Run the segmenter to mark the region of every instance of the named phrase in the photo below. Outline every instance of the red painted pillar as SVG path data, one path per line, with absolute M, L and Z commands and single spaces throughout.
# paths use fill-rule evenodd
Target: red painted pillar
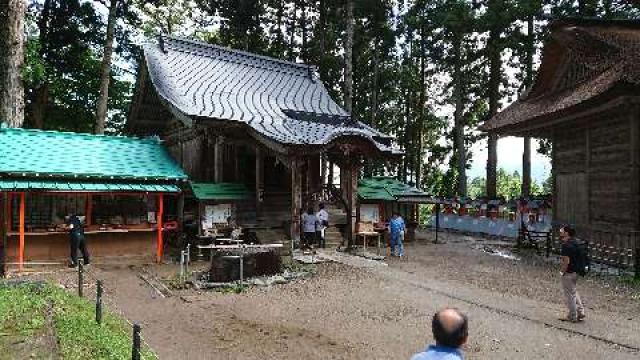
M 25 193 L 21 191 L 20 196 L 19 219 L 19 252 L 18 256 L 19 270 L 21 271 L 23 268 L 24 257 L 25 229 Z
M 163 195 L 161 192 L 158 196 L 158 202 L 157 225 L 157 263 L 161 263 L 163 255 L 163 230 L 162 232 L 163 227 L 162 222 L 164 206 L 163 205 Z

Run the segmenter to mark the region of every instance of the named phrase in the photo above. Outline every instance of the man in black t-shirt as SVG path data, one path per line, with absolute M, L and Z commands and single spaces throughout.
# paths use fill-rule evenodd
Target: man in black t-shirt
M 576 322 L 583 321 L 585 317 L 584 307 L 580 297 L 576 289 L 577 284 L 578 270 L 576 265 L 580 263 L 579 259 L 580 253 L 575 238 L 575 230 L 569 226 L 566 225 L 560 228 L 560 238 L 562 243 L 561 258 L 561 282 L 567 306 L 569 311 L 567 316 L 559 319 L 565 321 Z
M 77 259 L 78 248 L 82 252 L 83 262 L 84 265 L 90 265 L 90 260 L 89 253 L 86 246 L 86 242 L 84 234 L 84 230 L 82 222 L 77 215 L 74 214 L 68 217 L 67 223 L 69 231 L 70 247 L 70 254 L 71 262 L 68 267 L 76 267 L 78 264 L 78 257 Z

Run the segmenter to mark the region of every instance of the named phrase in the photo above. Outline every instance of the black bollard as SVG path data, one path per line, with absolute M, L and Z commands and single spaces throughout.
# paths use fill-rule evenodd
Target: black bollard
M 79 297 L 83 297 L 83 276 L 84 278 L 83 269 L 83 260 L 79 260 L 78 263 L 78 295 Z
M 438 235 L 440 224 L 439 220 L 440 208 L 440 203 L 436 203 L 435 206 L 435 211 L 436 215 L 435 222 L 435 239 L 434 243 L 437 244 L 438 242 Z
M 139 324 L 134 324 L 133 327 L 133 335 L 132 356 L 132 360 L 140 360 L 140 351 L 141 343 L 140 334 L 141 328 Z
M 102 281 L 98 279 L 96 290 L 97 288 L 96 301 L 96 320 L 97 324 L 101 324 L 102 316 L 102 292 L 103 294 Z

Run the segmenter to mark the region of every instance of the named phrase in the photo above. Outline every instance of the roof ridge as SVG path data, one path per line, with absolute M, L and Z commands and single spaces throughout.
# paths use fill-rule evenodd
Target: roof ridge
M 282 65 L 291 66 L 299 69 L 309 71 L 316 67 L 310 64 L 294 62 L 280 59 L 268 56 L 232 48 L 187 38 L 168 35 L 161 35 L 160 38 L 164 38 L 178 42 L 186 43 L 220 51 L 237 54 L 243 56 L 250 58 L 254 58 L 272 62 Z
M 121 135 L 116 135 L 96 134 L 67 131 L 47 130 L 41 129 L 19 128 L 0 127 L 0 133 L 7 132 L 13 132 L 36 133 L 44 134 L 63 135 L 69 135 L 77 137 L 84 137 L 99 138 L 114 139 L 136 141 L 145 141 L 159 143 L 161 142 L 159 138 L 154 136 L 146 137 L 131 136 Z

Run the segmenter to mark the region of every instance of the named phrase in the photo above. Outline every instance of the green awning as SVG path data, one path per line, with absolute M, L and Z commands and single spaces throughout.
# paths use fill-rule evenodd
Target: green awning
M 358 187 L 358 195 L 361 200 L 366 201 L 392 201 L 418 203 L 432 202 L 431 196 L 416 188 L 390 177 L 372 177 L 359 180 Z
M 66 192 L 148 192 L 179 193 L 181 189 L 177 186 L 172 184 L 125 183 L 103 182 L 56 181 L 50 180 L 22 180 L 0 179 L 0 191 L 43 191 Z
M 232 200 L 244 200 L 253 198 L 253 194 L 244 184 L 236 183 L 202 183 L 192 182 L 191 185 L 194 195 L 198 200 L 205 201 Z
M 361 188 L 359 184 L 358 191 L 358 195 L 361 200 L 366 201 L 393 201 L 397 200 L 384 188 L 372 187 L 362 187 Z
M 4 174 L 7 178 L 18 178 L 33 179 L 39 177 L 45 179 L 50 178 L 101 183 L 116 181 L 140 183 L 159 182 L 175 182 L 187 180 L 188 177 L 157 138 L 141 138 L 117 136 L 110 136 L 0 127 L 0 174 Z

